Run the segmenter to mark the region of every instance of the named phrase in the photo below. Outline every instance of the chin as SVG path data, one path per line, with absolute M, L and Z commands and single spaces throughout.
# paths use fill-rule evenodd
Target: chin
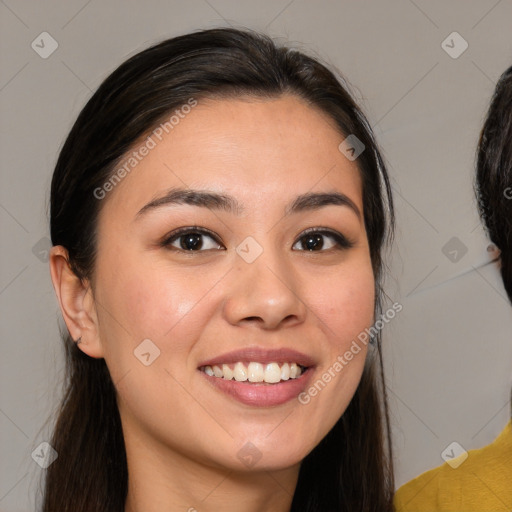
M 289 435 L 270 441 L 267 433 L 258 439 L 246 440 L 242 442 L 238 442 L 235 451 L 235 458 L 227 462 L 232 464 L 234 469 L 241 471 L 277 471 L 286 469 L 300 464 L 312 448 L 303 444 L 297 445 L 291 444 L 290 440 L 298 437 L 295 432 L 295 436 Z

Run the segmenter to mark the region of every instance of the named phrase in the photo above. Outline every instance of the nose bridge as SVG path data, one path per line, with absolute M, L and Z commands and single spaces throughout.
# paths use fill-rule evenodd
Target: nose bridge
M 234 281 L 225 303 L 225 315 L 231 323 L 250 322 L 255 322 L 266 328 L 275 328 L 283 322 L 290 324 L 303 321 L 305 314 L 305 306 L 298 295 L 298 277 L 294 271 L 283 250 L 271 241 L 271 237 L 267 237 L 264 245 L 257 242 L 254 238 L 248 237 L 237 248 L 232 277 Z

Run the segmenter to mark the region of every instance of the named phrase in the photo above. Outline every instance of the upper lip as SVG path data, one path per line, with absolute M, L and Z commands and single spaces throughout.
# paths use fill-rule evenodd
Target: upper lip
M 264 364 L 275 362 L 279 363 L 294 362 L 302 366 L 307 367 L 313 366 L 315 362 L 313 358 L 296 350 L 284 348 L 274 349 L 266 349 L 255 347 L 249 347 L 225 353 L 210 359 L 200 362 L 199 367 L 234 363 L 242 361 L 257 362 Z

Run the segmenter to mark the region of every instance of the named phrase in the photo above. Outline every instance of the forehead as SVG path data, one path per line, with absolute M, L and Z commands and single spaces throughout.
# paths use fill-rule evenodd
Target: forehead
M 125 166 L 129 171 L 109 194 L 106 209 L 119 208 L 125 211 L 137 210 L 160 193 L 172 187 L 199 188 L 236 195 L 241 203 L 254 205 L 286 203 L 301 192 L 337 190 L 349 195 L 362 211 L 360 172 L 355 162 L 350 161 L 339 151 L 338 146 L 345 137 L 328 115 L 295 96 L 287 95 L 278 98 L 268 99 L 248 97 L 233 99 L 203 99 L 185 114 L 173 118 L 173 123 L 166 125 L 167 129 L 152 133 L 133 149 L 138 158 L 129 153 L 123 161 L 134 164 Z M 151 147 L 141 159 L 142 146 Z

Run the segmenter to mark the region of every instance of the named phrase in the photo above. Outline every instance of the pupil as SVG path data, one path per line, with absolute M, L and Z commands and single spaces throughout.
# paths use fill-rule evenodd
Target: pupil
M 322 235 L 318 234 L 314 234 L 316 235 L 307 235 L 304 240 L 303 247 L 308 250 L 312 251 L 316 249 L 321 249 L 323 245 L 323 240 Z
M 185 250 L 191 250 L 200 249 L 202 245 L 202 238 L 201 240 L 202 235 L 197 233 L 192 233 L 182 236 L 181 241 L 181 248 Z

